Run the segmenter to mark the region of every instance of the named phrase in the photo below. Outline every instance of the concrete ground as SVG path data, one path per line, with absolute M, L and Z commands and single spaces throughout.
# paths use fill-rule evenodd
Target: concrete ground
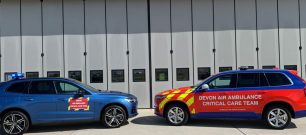
M 104 129 L 100 123 L 90 123 L 74 124 L 42 126 L 35 126 L 31 128 L 26 135 L 175 135 L 201 135 L 205 134 L 210 135 L 269 135 L 306 135 L 306 118 L 299 119 L 293 120 L 292 124 L 288 128 L 283 130 L 279 130 L 267 129 L 264 124 L 260 121 L 238 120 L 197 120 L 191 121 L 188 125 L 184 126 L 174 127 L 176 126 L 169 126 L 165 119 L 158 117 L 153 114 L 153 110 L 149 109 L 141 109 L 138 116 L 129 120 L 129 123 L 117 129 Z

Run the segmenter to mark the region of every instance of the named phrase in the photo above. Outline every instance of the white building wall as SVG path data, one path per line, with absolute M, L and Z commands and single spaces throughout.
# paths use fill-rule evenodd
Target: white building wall
M 0 7 L 1 81 L 8 79 L 5 75 L 14 72 L 35 72 L 40 77 L 54 76 L 78 78 L 83 82 L 100 89 L 117 90 L 133 94 L 139 98 L 141 108 L 152 107 L 153 103 L 151 99 L 159 92 L 169 89 L 196 84 L 212 74 L 231 69 L 236 69 L 241 66 L 250 66 L 256 68 L 269 68 L 278 67 L 282 69 L 286 68 L 290 69 L 295 68 L 300 72 L 302 77 L 306 78 L 306 42 L 305 38 L 306 28 L 306 0 L 84 0 L 25 0 L 1 0 Z

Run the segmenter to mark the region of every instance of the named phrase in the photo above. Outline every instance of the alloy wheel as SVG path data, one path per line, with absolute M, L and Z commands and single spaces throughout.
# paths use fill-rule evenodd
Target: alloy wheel
M 168 118 L 171 123 L 178 124 L 182 123 L 184 121 L 185 115 L 183 109 L 179 107 L 175 107 L 171 108 L 168 112 Z
M 6 134 L 15 135 L 17 135 L 21 133 L 25 130 L 26 126 L 26 120 L 22 115 L 18 114 L 16 114 L 12 113 L 12 114 L 6 116 L 3 120 L 3 125 L 2 123 L 3 129 L 4 130 Z
M 118 108 L 115 107 L 110 109 L 106 112 L 105 116 L 105 120 L 106 124 L 110 127 L 117 127 L 119 126 L 124 122 L 125 118 L 123 111 L 124 110 L 122 110 Z
M 279 128 L 287 124 L 288 120 L 288 115 L 286 111 L 280 108 L 274 108 L 276 109 L 272 109 L 268 114 L 268 122 L 273 126 L 277 128 Z

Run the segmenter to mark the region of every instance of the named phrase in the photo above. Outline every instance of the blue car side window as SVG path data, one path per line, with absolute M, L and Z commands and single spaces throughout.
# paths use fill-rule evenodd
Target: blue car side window
M 73 95 L 78 94 L 79 90 L 83 90 L 83 89 L 71 83 L 60 81 L 56 81 L 55 84 L 56 89 L 58 93 L 58 94 Z M 88 95 L 90 94 L 85 90 L 84 91 L 85 93 L 83 94 Z
M 29 94 L 56 94 L 56 92 L 54 86 L 53 81 L 32 81 L 29 89 Z

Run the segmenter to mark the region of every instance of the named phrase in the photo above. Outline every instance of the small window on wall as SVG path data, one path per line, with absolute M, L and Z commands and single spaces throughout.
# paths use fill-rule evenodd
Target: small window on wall
M 112 70 L 112 82 L 116 83 L 120 82 L 124 82 L 124 70 Z
M 18 72 L 6 72 L 5 74 L 4 72 L 5 81 L 8 81 L 12 79 L 12 76 L 11 75 L 16 73 Z
M 286 65 L 285 64 L 284 69 L 289 70 L 297 70 L 297 65 Z
M 176 69 L 177 75 L 177 81 L 189 81 L 189 68 L 178 68 Z
M 82 80 L 82 76 L 81 71 L 70 71 L 69 70 L 68 75 L 69 78 L 77 80 L 81 82 Z
M 211 68 L 209 67 L 199 67 L 198 70 L 198 80 L 203 80 L 209 77 L 210 75 L 211 77 Z
M 47 73 L 47 77 L 60 77 L 60 71 L 48 71 Z
M 145 82 L 146 81 L 145 70 L 146 69 L 133 69 L 133 82 Z
M 156 77 L 156 81 L 168 81 L 168 69 L 164 68 L 162 69 L 156 69 L 155 71 Z
M 219 67 L 219 72 L 223 72 L 232 70 L 232 67 Z
M 91 70 L 90 73 L 90 83 L 103 83 L 103 70 Z
M 268 66 L 264 66 L 261 68 L 266 69 L 271 69 L 276 68 L 276 66 L 270 65 Z
M 26 72 L 26 78 L 38 78 L 39 76 L 39 72 Z

